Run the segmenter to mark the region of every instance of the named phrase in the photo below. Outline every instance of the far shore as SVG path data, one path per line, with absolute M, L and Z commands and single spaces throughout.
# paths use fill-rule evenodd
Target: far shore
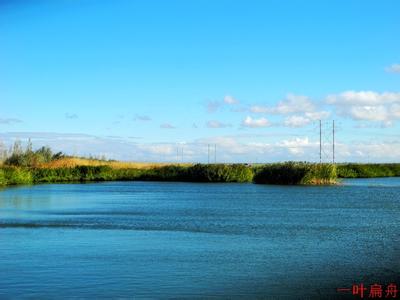
M 69 182 L 112 181 L 136 181 L 140 180 L 153 181 L 209 182 L 244 182 L 262 184 L 303 185 L 329 185 L 338 184 L 340 178 L 360 178 L 400 176 L 400 164 L 365 164 L 353 163 L 339 164 L 300 162 L 293 162 L 258 164 L 222 164 L 160 163 L 126 162 L 83 158 L 63 156 L 33 165 L 19 165 L 6 162 L 0 165 L 0 186 L 27 184 Z

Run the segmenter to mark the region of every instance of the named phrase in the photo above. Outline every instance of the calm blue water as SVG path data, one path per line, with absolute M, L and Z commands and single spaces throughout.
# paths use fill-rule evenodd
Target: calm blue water
M 352 282 L 381 280 L 384 276 L 397 279 L 400 268 L 400 178 L 345 180 L 341 186 L 325 187 L 275 186 L 248 184 L 215 184 L 136 182 L 119 182 L 84 184 L 54 184 L 8 188 L 0 191 L 0 298 L 148 298 L 270 298 L 276 296 L 283 298 L 324 297 L 336 294 L 336 287 L 351 286 Z

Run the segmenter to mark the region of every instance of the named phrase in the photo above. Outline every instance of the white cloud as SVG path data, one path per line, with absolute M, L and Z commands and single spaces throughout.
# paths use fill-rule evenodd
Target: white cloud
M 301 127 L 309 124 L 311 121 L 310 119 L 302 116 L 293 115 L 286 118 L 285 117 L 284 124 L 285 126 L 294 127 Z
M 222 136 L 196 140 L 183 143 L 139 143 L 135 140 L 121 137 L 102 137 L 83 134 L 64 133 L 28 132 L 0 133 L 0 139 L 5 145 L 6 150 L 18 138 L 26 143 L 27 139 L 31 138 L 35 149 L 46 144 L 56 151 L 62 151 L 68 154 L 87 156 L 92 155 L 97 157 L 104 155 L 108 158 L 122 160 L 158 162 L 159 161 L 170 162 L 181 161 L 181 149 L 183 149 L 183 161 L 194 162 L 207 162 L 208 144 L 217 145 L 217 162 L 268 162 L 294 160 L 319 161 L 319 142 L 315 136 L 312 140 L 309 136 L 280 138 L 264 136 L 255 137 L 246 142 L 239 138 L 228 136 Z M 338 161 L 383 162 L 397 162 L 400 157 L 400 146 L 398 134 L 387 140 L 366 142 L 362 141 L 353 141 L 346 143 L 336 143 L 336 156 Z M 330 158 L 328 154 L 323 160 L 329 162 Z M 325 150 L 329 150 L 331 145 L 326 144 Z M 179 149 L 179 157 L 176 156 Z
M 278 143 L 277 145 L 281 147 L 286 148 L 288 152 L 294 155 L 301 155 L 305 153 L 305 150 L 311 146 L 316 146 L 316 144 L 312 145 L 310 142 L 308 137 L 303 137 L 305 138 L 296 138 L 289 140 L 284 140 Z
M 385 68 L 385 71 L 389 73 L 400 73 L 400 64 L 392 64 L 392 65 Z
M 176 147 L 173 146 L 175 145 L 167 144 L 141 144 L 137 146 L 138 150 L 149 153 L 151 156 L 151 154 L 158 155 L 169 155 L 176 154 Z
M 221 101 L 210 101 L 206 102 L 206 109 L 208 113 L 213 113 L 223 109 L 225 105 L 226 106 L 235 106 L 240 103 L 239 102 L 237 99 L 230 95 L 226 95 Z
M 255 128 L 266 127 L 270 126 L 272 124 L 265 118 L 253 119 L 252 117 L 248 116 L 243 120 L 242 125 L 242 126 L 247 127 Z
M 301 112 L 310 112 L 315 110 L 315 106 L 314 104 L 308 97 L 304 96 L 289 94 L 286 99 L 278 103 L 278 105 L 274 108 L 274 112 L 280 114 L 285 114 Z
M 278 103 L 274 106 L 261 106 L 257 105 L 250 107 L 250 111 L 254 113 L 264 113 L 283 115 L 289 115 L 283 120 L 282 124 L 285 126 L 294 127 L 300 127 L 305 126 L 309 124 L 313 121 L 328 118 L 331 112 L 325 111 L 317 111 L 317 106 L 309 97 L 300 95 L 288 94 L 286 98 Z
M 325 99 L 327 103 L 336 107 L 338 114 L 349 117 L 355 120 L 381 122 L 386 125 L 389 125 L 400 118 L 400 93 L 387 92 L 381 93 L 370 91 L 347 91 L 340 94 L 330 95 Z
M 285 115 L 286 114 L 311 112 L 315 111 L 316 107 L 314 103 L 306 96 L 290 94 L 288 94 L 284 100 L 280 101 L 277 105 L 272 107 L 268 106 L 254 106 L 250 107 L 250 111 L 254 113 L 262 113 L 281 114 Z
M 372 91 L 346 91 L 339 94 L 329 95 L 326 99 L 327 104 L 342 105 L 369 105 L 369 106 L 386 104 L 395 103 L 400 103 L 400 93 L 396 93 L 390 92 L 379 93 Z
M 208 121 L 206 125 L 207 125 L 208 128 L 224 128 L 231 127 L 231 124 L 225 123 L 223 123 L 219 121 L 215 120 L 212 120 Z
M 312 121 L 325 119 L 329 117 L 330 116 L 330 112 L 326 111 L 318 111 L 314 112 L 306 112 L 305 115 L 308 118 Z
M 228 95 L 226 95 L 223 100 L 225 104 L 232 105 L 237 104 L 240 102 L 232 96 Z
M 347 113 L 351 115 L 354 119 L 360 120 L 375 121 L 387 121 L 389 117 L 388 112 L 386 107 L 382 105 L 374 106 L 370 106 L 367 105 L 363 106 L 351 106 Z
M 256 105 L 250 107 L 250 111 L 254 113 L 269 113 L 271 110 L 272 109 L 266 106 L 262 106 Z
M 321 120 L 328 118 L 330 116 L 330 112 L 326 111 L 317 111 L 315 112 L 307 112 L 303 114 L 305 115 L 293 115 L 286 117 L 283 123 L 285 126 L 292 127 L 302 127 L 308 125 L 314 121 Z
M 171 125 L 173 124 L 168 123 L 164 123 L 160 125 L 160 128 L 165 129 L 175 129 L 175 126 Z

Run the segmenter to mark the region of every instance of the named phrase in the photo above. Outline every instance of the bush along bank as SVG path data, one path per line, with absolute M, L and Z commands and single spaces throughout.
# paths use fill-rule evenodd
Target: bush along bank
M 136 180 L 153 181 L 176 181 L 199 182 L 251 182 L 253 177 L 253 172 L 251 168 L 247 166 L 238 164 L 226 165 L 228 164 L 217 164 L 209 165 L 198 164 L 191 166 L 181 166 L 173 165 L 147 169 L 136 169 L 132 168 L 120 169 L 115 169 L 108 166 L 78 166 L 70 168 L 42 168 L 6 167 L 0 168 L 0 186 L 23 184 L 44 183 L 79 182 L 100 181 L 132 181 Z
M 288 162 L 284 163 L 279 163 L 266 165 L 254 168 L 254 182 L 260 184 L 271 184 L 294 185 L 308 185 L 331 184 L 335 184 L 337 178 L 336 167 L 332 164 L 321 164 L 301 162 Z
M 113 168 L 109 166 L 85 166 L 50 168 L 7 166 L 0 167 L 0 186 L 43 183 L 106 181 L 133 181 L 137 180 L 148 181 L 171 181 L 194 182 L 252 182 L 260 184 L 305 185 L 335 184 L 338 178 L 356 178 L 400 176 L 400 164 L 341 164 L 337 165 L 300 162 L 284 162 L 250 167 L 243 164 L 198 164 L 186 166 L 178 165 L 170 165 L 145 169 L 131 168 Z
M 347 164 L 339 164 L 337 167 L 338 177 L 343 178 L 362 178 L 383 177 L 391 177 L 400 176 L 400 164 L 365 164 L 349 163 Z

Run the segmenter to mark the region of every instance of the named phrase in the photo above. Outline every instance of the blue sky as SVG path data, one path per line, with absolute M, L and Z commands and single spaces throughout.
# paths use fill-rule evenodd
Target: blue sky
M 56 149 L 79 155 L 101 155 L 122 160 L 167 161 L 183 160 L 177 151 L 184 151 L 183 161 L 207 161 L 207 144 L 217 144 L 218 160 L 226 162 L 300 160 L 318 160 L 319 138 L 318 123 L 321 118 L 323 126 L 324 161 L 331 158 L 331 122 L 335 118 L 337 126 L 337 156 L 339 161 L 400 161 L 400 41 L 398 34 L 400 27 L 400 3 L 396 1 L 151 1 L 40 1 L 0 1 L 0 139 L 6 148 L 15 140 L 31 138 L 36 147 L 46 144 Z

